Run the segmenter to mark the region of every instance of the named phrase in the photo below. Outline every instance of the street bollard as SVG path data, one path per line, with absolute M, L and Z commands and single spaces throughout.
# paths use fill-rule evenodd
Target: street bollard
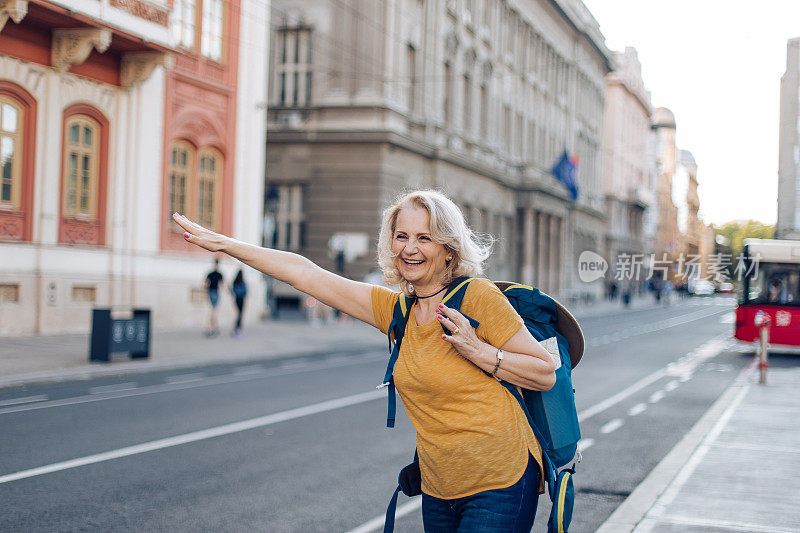
M 766 384 L 766 373 L 769 366 L 768 359 L 768 351 L 769 331 L 771 323 L 771 318 L 769 314 L 759 311 L 756 316 L 755 322 L 758 327 L 759 325 L 760 340 L 759 359 L 758 365 L 759 371 L 759 384 Z

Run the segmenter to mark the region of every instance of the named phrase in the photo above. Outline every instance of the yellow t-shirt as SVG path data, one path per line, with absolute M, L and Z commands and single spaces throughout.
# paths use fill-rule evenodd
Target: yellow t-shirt
M 450 499 L 468 496 L 482 491 L 503 488 L 513 485 L 525 472 L 529 452 L 542 468 L 541 449 L 516 399 L 496 380 L 488 376 L 474 364 L 459 355 L 453 347 L 441 338 L 443 331 L 437 320 L 417 326 L 413 306 L 411 310 L 394 373 L 394 381 L 407 413 L 417 432 L 417 446 L 422 477 L 422 491 L 437 498 Z M 480 339 L 496 347 L 504 345 L 524 323 L 508 301 L 491 281 L 478 278 L 469 283 L 460 311 L 481 323 L 476 332 Z M 381 331 L 387 332 L 400 293 L 378 286 L 372 289 L 372 303 L 376 322 Z

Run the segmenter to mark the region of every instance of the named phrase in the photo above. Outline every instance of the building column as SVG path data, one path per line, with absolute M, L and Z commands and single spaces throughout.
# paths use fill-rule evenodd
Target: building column
M 549 226 L 548 215 L 539 211 L 537 219 L 537 230 L 538 235 L 537 244 L 537 253 L 536 286 L 541 290 L 548 291 L 549 249 Z
M 532 286 L 533 282 L 535 253 L 534 254 L 535 232 L 535 224 L 534 211 L 530 208 L 524 209 L 524 223 L 522 260 L 522 278 L 521 282 Z
M 551 216 L 549 225 L 550 241 L 549 257 L 550 261 L 550 273 L 548 290 L 551 295 L 557 293 L 559 286 L 559 280 L 561 268 L 559 258 L 560 256 L 559 249 L 561 245 L 560 234 L 561 219 L 559 217 Z

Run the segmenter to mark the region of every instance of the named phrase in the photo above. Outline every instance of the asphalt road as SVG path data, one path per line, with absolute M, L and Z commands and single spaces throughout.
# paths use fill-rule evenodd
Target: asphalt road
M 208 531 L 331 532 L 374 531 L 385 510 L 400 468 L 410 461 L 414 448 L 414 429 L 400 412 L 396 429 L 385 429 L 386 392 L 373 390 L 385 371 L 385 353 L 363 352 L 206 367 L 3 389 L 0 394 L 0 531 Z M 575 476 L 576 504 L 571 532 L 594 531 L 696 422 L 748 362 L 750 357 L 731 347 L 732 299 L 693 299 L 659 309 L 629 311 L 581 320 L 587 339 L 587 352 L 573 376 L 583 436 L 582 457 Z M 422 531 L 419 500 L 401 497 L 396 531 Z M 543 494 L 535 531 L 543 531 L 550 502 Z

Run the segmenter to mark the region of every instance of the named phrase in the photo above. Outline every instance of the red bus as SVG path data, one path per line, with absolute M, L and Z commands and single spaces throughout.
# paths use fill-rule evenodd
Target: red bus
M 759 340 L 759 329 L 757 325 L 766 314 L 770 317 L 769 343 L 773 345 L 800 346 L 800 241 L 759 239 L 745 239 L 743 255 L 744 259 L 741 270 L 742 278 L 739 288 L 735 327 L 735 338 L 747 342 Z

